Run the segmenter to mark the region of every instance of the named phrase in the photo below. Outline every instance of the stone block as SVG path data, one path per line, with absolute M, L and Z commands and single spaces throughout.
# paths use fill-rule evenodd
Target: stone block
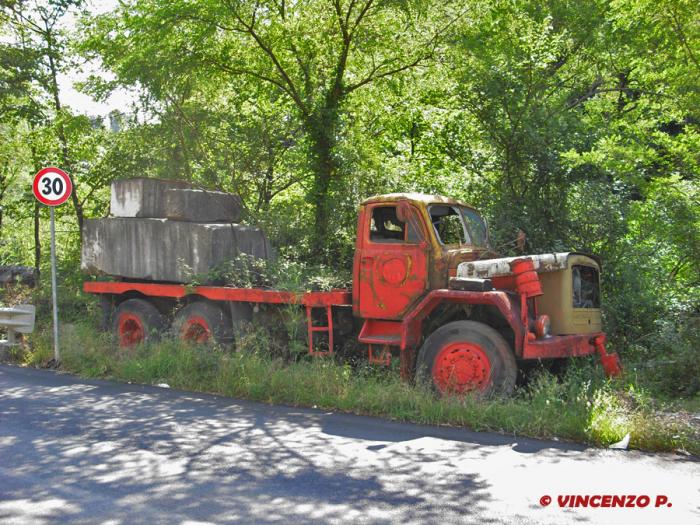
M 131 218 L 167 218 L 175 220 L 205 223 L 210 222 L 237 222 L 240 218 L 242 206 L 241 200 L 237 195 L 221 192 L 196 189 L 187 182 L 144 178 L 113 181 L 111 189 L 111 213 L 112 217 Z
M 242 253 L 265 259 L 270 257 L 270 246 L 262 231 L 254 227 L 225 223 L 200 223 L 144 218 L 108 218 L 86 220 L 83 232 L 82 257 L 81 267 L 85 272 L 96 275 L 108 275 L 133 279 L 183 283 L 189 282 L 193 275 L 206 274 L 213 267 Z
M 236 223 L 240 218 L 242 205 L 241 200 L 237 195 L 222 192 L 208 191 L 196 189 L 169 189 L 165 191 L 164 217 L 175 220 L 198 222 L 225 222 Z
M 111 194 L 110 209 L 112 217 L 143 218 L 166 218 L 165 204 L 167 191 L 174 189 L 191 189 L 192 185 L 181 181 L 141 178 L 112 181 Z

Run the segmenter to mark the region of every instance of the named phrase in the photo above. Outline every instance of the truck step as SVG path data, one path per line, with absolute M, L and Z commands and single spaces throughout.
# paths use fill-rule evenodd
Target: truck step
M 364 323 L 358 338 L 361 343 L 369 344 L 395 346 L 399 346 L 401 342 L 401 331 L 402 323 L 398 321 L 377 320 L 367 319 Z

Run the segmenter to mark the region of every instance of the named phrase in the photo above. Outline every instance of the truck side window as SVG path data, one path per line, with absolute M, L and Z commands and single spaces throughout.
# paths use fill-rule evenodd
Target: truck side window
M 416 232 L 414 228 L 401 221 L 397 217 L 396 206 L 378 206 L 373 209 L 370 224 L 370 241 L 378 243 L 418 243 L 420 240 L 420 235 Z

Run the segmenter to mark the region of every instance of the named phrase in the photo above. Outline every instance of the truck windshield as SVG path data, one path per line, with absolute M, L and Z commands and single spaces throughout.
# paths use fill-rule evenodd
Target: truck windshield
M 489 247 L 489 242 L 487 228 L 484 220 L 477 212 L 472 209 L 464 207 L 460 207 L 465 220 L 466 226 L 471 236 L 472 244 L 479 247 Z
M 599 274 L 596 269 L 588 266 L 580 265 L 572 266 L 573 308 L 600 308 Z
M 438 238 L 443 245 L 471 245 L 479 247 L 488 247 L 488 237 L 485 223 L 478 213 L 467 207 L 434 204 L 428 207 L 432 223 Z

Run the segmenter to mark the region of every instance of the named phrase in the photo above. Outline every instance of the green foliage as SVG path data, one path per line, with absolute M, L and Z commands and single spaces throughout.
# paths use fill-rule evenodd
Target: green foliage
M 331 2 L 320 0 L 302 3 L 248 2 L 221 2 L 217 0 L 167 2 L 145 1 L 124 4 L 114 11 L 85 22 L 85 36 L 80 45 L 85 54 L 96 54 L 118 77 L 111 86 L 96 78 L 92 85 L 96 93 L 108 91 L 113 85 L 144 86 L 149 96 L 165 106 L 164 117 L 175 125 L 184 174 L 189 178 L 192 173 L 192 155 L 198 156 L 197 146 L 209 148 L 207 131 L 240 132 L 237 141 L 243 147 L 240 159 L 243 169 L 263 169 L 247 184 L 258 186 L 257 208 L 265 208 L 274 194 L 303 180 L 309 184 L 306 201 L 313 209 L 313 253 L 328 258 L 325 246 L 333 217 L 331 201 L 349 174 L 343 161 L 340 135 L 346 127 L 347 105 L 366 86 L 381 83 L 421 64 L 432 56 L 451 13 L 436 9 L 438 3 L 418 4 L 411 2 Z M 295 176 L 278 172 L 286 152 L 295 148 L 297 142 L 306 162 Z M 223 102 L 250 117 L 243 123 L 211 109 Z M 249 155 L 249 146 L 263 154 Z M 209 122 L 219 129 L 207 129 Z M 193 120 L 205 126 L 192 126 Z M 248 103 L 252 95 L 256 104 Z
M 649 389 L 671 399 L 679 397 L 691 398 L 700 394 L 700 363 L 697 357 L 700 346 L 700 318 L 693 316 L 685 319 L 659 319 L 651 332 L 632 346 L 630 353 L 633 359 L 628 366 L 634 369 L 640 383 L 648 385 Z
M 336 289 L 347 289 L 351 287 L 351 275 L 342 269 L 310 264 L 302 261 L 295 261 L 285 258 L 278 258 L 269 260 L 261 259 L 245 254 L 240 254 L 233 259 L 225 262 L 213 268 L 205 275 L 194 275 L 189 282 L 191 286 L 208 285 L 228 286 L 240 288 L 266 288 L 280 290 L 300 292 L 309 291 L 330 291 Z

